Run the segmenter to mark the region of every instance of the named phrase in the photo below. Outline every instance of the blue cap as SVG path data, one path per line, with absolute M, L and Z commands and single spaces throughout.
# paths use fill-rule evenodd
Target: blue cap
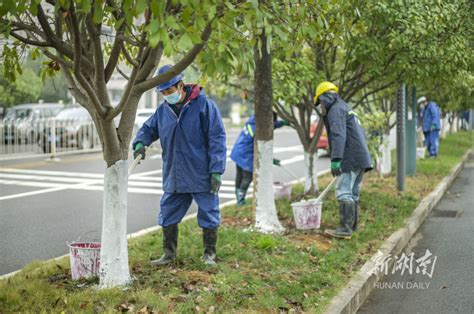
M 156 92 L 161 92 L 167 89 L 184 79 L 184 77 L 182 73 L 179 74 L 168 81 L 156 86 Z M 155 75 L 156 76 L 162 75 L 163 74 L 169 71 L 172 67 L 172 65 L 167 64 L 169 65 L 165 65 L 158 69 L 158 70 Z

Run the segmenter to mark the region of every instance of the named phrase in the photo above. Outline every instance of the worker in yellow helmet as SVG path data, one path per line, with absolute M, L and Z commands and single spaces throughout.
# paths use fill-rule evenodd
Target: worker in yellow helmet
M 337 86 L 330 82 L 325 81 L 317 86 L 314 99 L 315 104 L 315 108 L 323 118 L 328 135 L 331 159 L 331 172 L 334 177 L 340 176 L 336 186 L 336 197 L 339 203 L 340 227 L 334 230 L 326 230 L 326 233 L 334 237 L 341 238 L 350 239 L 353 232 L 357 230 L 359 210 L 359 198 L 360 186 L 364 173 L 372 169 L 372 164 L 365 136 L 364 131 L 359 122 L 357 116 L 346 103 L 342 100 L 338 94 L 339 90 Z

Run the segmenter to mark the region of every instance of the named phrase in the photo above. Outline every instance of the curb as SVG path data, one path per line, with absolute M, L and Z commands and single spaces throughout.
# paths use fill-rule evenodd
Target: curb
M 464 167 L 470 156 L 473 152 L 469 149 L 462 158 L 462 161 L 453 167 L 448 175 L 442 179 L 442 180 L 430 194 L 423 198 L 410 217 L 406 218 L 404 227 L 403 227 L 391 234 L 389 238 L 383 242 L 379 249 L 383 256 L 393 255 L 397 255 L 404 249 L 418 229 L 440 200 Z M 359 308 L 374 289 L 374 285 L 384 277 L 384 273 L 374 273 L 377 257 L 380 256 L 378 252 L 372 256 L 352 278 L 346 286 L 332 300 L 324 312 L 327 313 L 356 313 Z M 389 268 L 393 263 L 392 259 L 389 261 Z

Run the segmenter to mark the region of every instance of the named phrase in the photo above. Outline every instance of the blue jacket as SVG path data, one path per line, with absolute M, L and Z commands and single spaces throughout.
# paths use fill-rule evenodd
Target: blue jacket
M 232 149 L 230 157 L 236 164 L 244 170 L 249 172 L 253 172 L 254 146 L 254 139 L 256 127 L 255 126 L 255 115 L 252 115 L 246 122 L 246 123 L 235 143 Z M 282 121 L 275 121 L 274 128 L 279 128 L 283 126 Z
M 159 106 L 154 114 L 146 121 L 138 132 L 133 144 L 133 148 L 139 142 L 147 146 L 159 138 L 162 148 L 163 170 L 163 191 L 171 193 L 194 193 L 210 191 L 210 179 L 211 173 L 224 173 L 226 162 L 226 136 L 220 112 L 213 101 L 207 98 L 202 90 L 196 85 L 189 100 L 182 108 L 179 117 L 175 114 L 166 101 Z
M 428 132 L 432 129 L 431 126 L 434 125 L 434 130 L 440 130 L 441 127 L 440 122 L 440 110 L 438 106 L 435 102 L 430 101 L 426 106 L 423 111 L 422 118 L 423 116 L 423 132 Z
M 356 115 L 342 99 L 335 93 L 325 93 L 319 97 L 327 112 L 324 117 L 324 121 L 328 136 L 331 152 L 331 160 L 341 160 L 341 171 L 346 172 L 362 169 L 366 171 L 373 169 L 370 154 L 368 148 L 364 131 Z

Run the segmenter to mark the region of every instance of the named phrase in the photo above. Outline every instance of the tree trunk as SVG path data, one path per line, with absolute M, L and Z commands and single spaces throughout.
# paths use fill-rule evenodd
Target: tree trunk
M 379 159 L 377 163 L 377 168 L 381 176 L 387 175 L 391 173 L 391 152 L 389 143 L 389 139 L 390 135 L 388 134 L 384 134 L 383 137 L 383 142 L 380 148 L 380 152 L 381 152 Z
M 118 130 L 113 120 L 107 120 L 100 118 L 94 120 L 97 127 L 103 150 L 103 156 L 107 166 L 104 177 L 103 206 L 102 232 L 101 241 L 100 268 L 99 275 L 100 279 L 99 288 L 109 288 L 128 284 L 131 281 L 128 263 L 127 232 L 127 204 L 128 182 L 128 143 L 121 142 Z
M 128 183 L 128 155 L 131 132 L 135 118 L 135 114 L 139 96 L 133 95 L 129 101 L 124 111 L 120 120 L 121 127 L 117 128 L 115 124 L 114 120 L 107 120 L 99 118 L 94 120 L 98 130 L 103 149 L 103 156 L 107 166 L 104 177 L 103 210 L 100 264 L 100 282 L 99 286 L 102 288 L 109 288 L 128 284 L 131 281 L 128 262 L 127 233 L 127 205 Z
M 318 185 L 318 181 L 316 167 L 315 162 L 318 157 L 316 153 L 312 152 L 304 151 L 304 170 L 305 180 L 304 191 L 305 195 L 310 194 L 315 194 L 319 189 Z
M 305 186 L 304 193 L 305 195 L 317 193 L 319 190 L 317 174 L 315 163 L 315 158 L 317 161 L 317 146 L 323 131 L 324 125 L 321 116 L 319 122 L 312 138 L 309 138 L 308 145 L 304 145 L 305 152 L 304 156 L 305 168 Z M 307 131 L 310 132 L 310 130 Z
M 285 230 L 278 219 L 274 198 L 272 165 L 273 155 L 273 125 L 272 98 L 271 55 L 267 49 L 267 39 L 263 31 L 259 36 L 262 46 L 260 52 L 256 44 L 254 52 L 255 68 L 255 106 L 256 128 L 254 160 L 254 193 L 256 217 L 255 222 L 255 228 L 262 233 L 280 233 Z
M 104 181 L 103 215 L 100 266 L 100 288 L 108 288 L 127 284 L 131 281 L 128 264 L 127 233 L 126 227 L 127 225 L 127 200 L 128 178 L 128 164 L 127 160 L 119 160 L 113 165 L 107 168 L 105 172 Z

